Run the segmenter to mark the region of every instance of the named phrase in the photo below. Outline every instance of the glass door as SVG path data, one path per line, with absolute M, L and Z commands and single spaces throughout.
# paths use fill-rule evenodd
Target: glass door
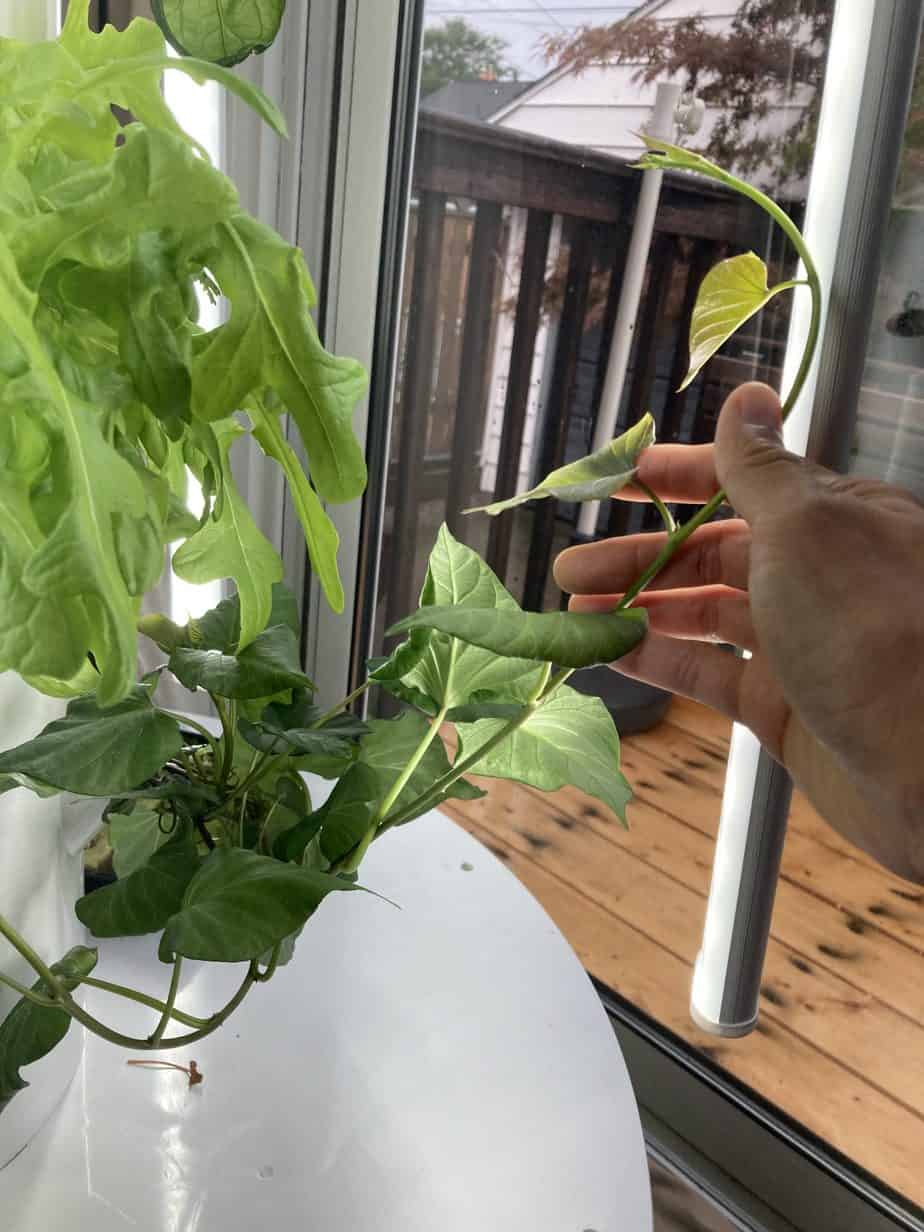
M 380 298 L 379 333 L 396 341 L 393 373 L 381 369 L 372 393 L 373 489 L 365 520 L 367 563 L 360 585 L 353 670 L 389 645 L 383 630 L 414 607 L 439 525 L 478 550 L 525 608 L 552 610 L 563 603 L 550 569 L 558 550 L 582 538 L 574 505 L 535 501 L 492 521 L 464 516 L 466 507 L 526 490 L 544 473 L 589 451 L 613 344 L 639 190 L 637 132 L 649 122 L 659 81 L 678 83 L 700 126 L 678 139 L 737 168 L 773 194 L 816 237 L 831 284 L 852 178 L 825 164 L 816 145 L 823 97 L 840 121 L 848 160 L 872 104 L 863 91 L 882 24 L 902 18 L 895 5 L 801 0 L 586 5 L 427 0 L 422 5 L 422 65 L 407 230 L 397 307 Z M 709 1086 L 812 1167 L 856 1189 L 868 1217 L 915 1226 L 924 1197 L 924 1004 L 918 992 L 924 954 L 924 891 L 889 874 L 843 840 L 797 794 L 792 802 L 755 1033 L 742 1040 L 715 1039 L 696 1028 L 688 1011 L 693 964 L 700 944 L 726 774 L 731 725 L 693 702 L 594 668 L 577 685 L 604 699 L 622 733 L 622 764 L 634 791 L 626 833 L 606 807 L 574 790 L 544 793 L 515 782 L 490 782 L 486 798 L 444 806 L 529 886 L 568 938 L 623 1025 L 670 1059 L 649 1110 L 662 1122 Z M 703 180 L 676 174 L 663 182 L 617 420 L 619 432 L 651 410 L 662 441 L 708 442 L 724 397 L 744 379 L 785 385 L 802 311 L 780 296 L 680 394 L 695 290 L 716 259 L 753 249 L 780 279 L 794 276 L 794 256 L 758 209 Z M 873 318 L 861 389 L 849 408 L 856 417 L 851 466 L 915 488 L 924 487 L 924 272 L 921 251 L 920 69 L 904 140 L 902 171 L 883 243 L 879 289 L 853 310 Z M 759 1191 L 765 1204 L 800 1227 L 849 1226 L 797 1218 L 809 1190 L 775 1178 Z M 613 503 L 601 510 L 596 536 L 645 532 L 656 525 L 643 505 Z M 675 1131 L 734 1174 L 735 1168 L 693 1112 Z M 833 77 L 824 75 L 838 20 L 841 58 Z M 640 1052 L 636 1080 L 645 1106 L 650 1076 Z M 904 5 L 904 31 L 919 29 L 920 5 Z M 794 431 L 805 440 L 813 419 L 810 398 Z M 828 343 L 840 324 L 831 310 Z

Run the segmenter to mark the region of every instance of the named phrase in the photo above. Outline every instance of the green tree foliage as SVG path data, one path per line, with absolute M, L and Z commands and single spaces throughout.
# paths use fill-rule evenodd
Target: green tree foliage
M 503 58 L 508 45 L 502 37 L 483 34 L 462 18 L 451 18 L 441 25 L 429 28 L 424 32 L 421 87 L 421 97 L 426 97 L 450 82 L 484 79 L 516 79 L 517 73 Z

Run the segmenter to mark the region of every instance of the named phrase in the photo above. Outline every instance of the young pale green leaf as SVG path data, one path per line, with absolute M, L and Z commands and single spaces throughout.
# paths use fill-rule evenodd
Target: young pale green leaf
M 205 526 L 182 545 L 173 556 L 173 571 L 187 582 L 202 583 L 231 577 L 235 582 L 240 603 L 240 647 L 245 647 L 265 629 L 271 612 L 273 584 L 281 581 L 283 572 L 282 563 L 276 551 L 258 528 L 233 479 L 229 457 L 230 446 L 243 430 L 232 419 L 213 424 L 221 451 L 223 500 Z
M 159 813 L 150 809 L 136 808 L 130 813 L 110 813 L 108 819 L 108 836 L 113 855 L 113 867 L 119 879 L 124 879 L 149 862 L 155 853 L 170 842 L 174 835 L 170 827 L 164 824 L 166 819 Z
M 99 888 L 79 899 L 75 906 L 76 915 L 95 937 L 104 938 L 143 935 L 161 930 L 181 907 L 186 889 L 196 872 L 199 862 L 196 845 L 190 833 L 184 831 L 182 835 L 155 852 L 146 863 L 126 877 Z
M 216 962 L 242 962 L 260 957 L 303 925 L 329 893 L 356 888 L 341 879 L 238 848 L 213 850 L 188 886 L 182 907 L 167 924 L 160 950 L 161 956 L 174 955 Z
M 0 1024 L 0 1115 L 16 1094 L 30 1085 L 20 1074 L 21 1069 L 40 1060 L 54 1049 L 67 1033 L 72 1018 L 65 1010 L 43 1007 L 22 998 Z M 90 975 L 97 962 L 97 950 L 81 946 L 72 949 L 50 968 L 67 991 L 73 991 Z M 52 992 L 40 978 L 32 987 L 33 992 L 46 996 Z
M 366 486 L 365 458 L 352 429 L 352 410 L 366 389 L 366 374 L 356 361 L 335 357 L 322 347 L 310 310 L 315 295 L 300 251 L 287 244 L 270 229 L 243 214 L 215 228 L 215 241 L 208 253 L 208 265 L 232 307 L 229 321 L 199 339 L 193 368 L 194 408 L 207 420 L 220 419 L 269 387 L 276 393 L 298 427 L 307 452 L 313 484 L 322 499 L 336 503 L 356 499 Z
M 689 369 L 679 389 L 683 390 L 692 382 L 706 363 L 745 322 L 763 308 L 774 296 L 797 285 L 795 281 L 785 281 L 769 289 L 767 282 L 767 269 L 763 261 L 751 251 L 721 261 L 710 270 L 701 285 L 691 319 Z
M 292 688 L 313 688 L 312 681 L 300 670 L 298 641 L 289 626 L 277 625 L 266 629 L 236 655 L 226 654 L 216 650 L 204 650 L 180 647 L 171 654 L 168 668 L 186 688 L 193 690 L 200 688 L 217 696 L 238 699 L 264 698 Z
M 285 9 L 285 0 L 152 0 L 153 16 L 171 44 L 179 53 L 227 66 L 233 66 L 253 54 L 260 54 L 270 46 L 278 33 Z
M 434 715 L 443 707 L 454 708 L 476 701 L 526 702 L 539 682 L 543 667 L 510 649 L 503 651 L 503 657 L 419 626 L 389 658 L 371 673 L 375 681 L 404 700 Z M 518 604 L 476 552 L 457 541 L 443 524 L 432 551 L 420 600 L 422 612 L 450 606 L 460 610 L 475 609 L 520 615 Z
M 369 720 L 370 734 L 362 740 L 360 748 L 360 761 L 375 772 L 379 780 L 379 797 L 383 799 L 393 786 L 426 735 L 428 724 L 422 715 L 415 712 L 407 711 L 394 720 L 375 719 Z M 451 769 L 443 741 L 437 736 L 428 748 L 393 807 L 394 812 L 401 812 L 431 787 L 433 782 Z M 458 780 L 448 792 L 450 798 L 471 799 L 482 797 L 485 793 L 463 780 Z
M 544 613 L 458 607 L 424 607 L 389 630 L 390 635 L 424 628 L 434 629 L 499 655 L 509 655 L 554 663 L 562 667 L 577 668 L 615 661 L 635 647 L 647 632 L 647 615 L 644 609 L 629 609 L 621 612 L 597 613 L 550 612 Z
M 632 481 L 636 473 L 640 453 L 655 442 L 654 419 L 647 413 L 626 432 L 602 448 L 587 456 L 553 471 L 536 487 L 519 495 L 465 512 L 485 512 L 493 516 L 528 501 L 552 497 L 559 500 L 572 502 L 597 501 L 607 498 Z
M 632 793 L 620 770 L 619 738 L 611 716 L 602 702 L 563 686 L 519 728 L 472 767 L 472 773 L 481 776 L 512 779 L 549 792 L 568 785 L 576 787 L 601 801 L 626 824 L 625 809 Z M 503 725 L 503 720 L 485 719 L 472 724 L 459 724 L 460 749 L 458 757 L 469 756 L 494 736 Z
M 65 717 L 54 721 L 33 739 L 13 749 L 0 753 L 0 774 L 25 774 L 43 783 L 80 795 L 99 797 L 115 796 L 138 787 L 156 774 L 172 755 L 183 746 L 177 720 L 153 707 L 148 689 L 137 685 L 128 698 L 104 710 L 92 696 L 76 699 L 68 705 Z
M 344 593 L 337 562 L 339 535 L 303 469 L 295 452 L 286 440 L 278 415 L 251 400 L 246 407 L 252 424 L 252 435 L 266 455 L 276 460 L 285 475 L 290 493 L 305 536 L 313 572 L 317 575 L 328 602 L 335 612 L 342 613 L 344 606 Z

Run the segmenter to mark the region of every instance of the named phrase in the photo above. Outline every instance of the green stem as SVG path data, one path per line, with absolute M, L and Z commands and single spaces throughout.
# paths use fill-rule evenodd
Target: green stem
M 162 1013 L 168 1008 L 164 1002 L 140 992 L 126 987 L 93 977 L 87 977 L 82 982 L 81 986 L 86 985 L 135 1002 Z M 171 1018 L 193 1028 L 201 1028 L 208 1025 L 209 1020 L 187 1014 L 173 1007 L 170 1014 Z
M 546 686 L 540 696 L 525 705 L 519 713 L 509 720 L 473 752 L 454 764 L 451 769 L 435 781 L 428 790 L 398 813 L 391 817 L 386 816 L 379 828 L 376 837 L 418 813 L 439 803 L 452 785 L 479 762 L 489 752 L 499 745 L 523 725 L 561 684 L 571 675 L 571 669 L 562 669 L 548 680 Z
M 173 969 L 168 994 L 160 1020 L 150 1038 L 151 1046 L 157 1046 L 162 1039 L 170 1022 L 175 1004 L 178 991 L 183 958 L 176 954 L 173 963 Z
M 749 185 L 726 173 L 718 173 L 712 177 L 726 183 L 761 206 L 781 228 L 795 247 L 804 265 L 807 278 L 791 285 L 808 285 L 812 298 L 812 308 L 807 338 L 799 366 L 790 389 L 782 405 L 782 420 L 786 420 L 804 386 L 810 371 L 818 341 L 820 329 L 822 300 L 820 279 L 811 255 L 799 230 L 789 217 L 771 198 Z M 713 515 L 726 500 L 728 494 L 721 488 L 688 522 L 670 532 L 667 542 L 655 560 L 649 564 L 624 595 L 616 610 L 625 610 L 643 589 L 658 575 L 684 541 Z
M 309 725 L 309 730 L 314 730 L 324 726 L 329 721 L 347 708 L 370 688 L 374 682 L 367 679 L 363 684 L 354 690 L 338 704 L 323 714 Z
M 18 993 L 22 997 L 44 1008 L 60 1008 L 57 1002 L 40 994 L 9 977 L 0 973 L 0 983 L 7 986 Z
M 56 975 L 50 968 L 4 917 L 0 914 L 0 933 L 19 953 L 33 969 L 42 980 L 51 993 L 53 1001 L 62 1002 L 67 996 L 66 990 Z
M 188 716 L 164 710 L 161 712 L 175 719 L 181 726 L 185 726 L 191 728 L 201 734 L 205 739 L 212 750 L 217 764 L 219 760 L 218 747 L 218 742 L 212 733 L 203 725 Z
M 235 994 L 225 1006 L 208 1020 L 205 1026 L 185 1035 L 162 1039 L 155 1044 L 151 1039 L 127 1036 L 108 1027 L 86 1011 L 68 994 L 63 994 L 61 1007 L 88 1030 L 111 1043 L 134 1050 L 150 1051 L 171 1049 L 192 1045 L 216 1031 L 238 1007 L 256 982 L 256 963 L 251 963 L 246 976 Z
M 222 749 L 223 753 L 219 779 L 219 784 L 223 786 L 228 782 L 233 766 L 234 742 L 234 726 L 233 722 L 234 706 L 232 701 L 226 710 L 223 700 L 216 696 L 212 696 L 212 700 L 221 723 L 222 731 Z
M 282 943 L 280 942 L 273 947 L 268 965 L 263 971 L 256 969 L 254 977 L 257 982 L 264 983 L 269 981 L 272 977 L 277 969 Z
M 644 491 L 657 510 L 669 535 L 677 529 L 677 524 L 672 514 L 660 497 L 645 483 L 637 478 L 634 481 L 635 486 Z

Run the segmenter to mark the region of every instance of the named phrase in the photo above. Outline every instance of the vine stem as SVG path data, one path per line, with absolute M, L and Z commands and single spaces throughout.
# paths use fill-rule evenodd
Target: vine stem
M 182 965 L 182 958 L 178 955 L 174 955 L 173 968 L 168 994 L 160 1020 L 150 1038 L 151 1045 L 155 1047 L 160 1044 L 171 1019 L 177 996 Z
M 179 714 L 164 710 L 162 713 L 166 714 L 175 719 L 180 725 L 184 725 L 196 731 L 204 737 L 211 748 L 217 764 L 219 759 L 218 754 L 218 744 L 213 734 L 202 724 L 188 716 Z
M 135 1002 L 162 1013 L 166 1007 L 164 1002 L 138 991 L 94 977 L 86 977 L 82 982 L 81 986 L 86 985 Z M 184 1013 L 177 1008 L 173 1008 L 170 1015 L 172 1019 L 194 1028 L 201 1028 L 208 1025 L 209 1020 Z
M 571 674 L 571 669 L 563 669 L 553 675 L 547 672 L 546 684 L 541 693 L 475 750 L 454 764 L 451 769 L 435 781 L 428 790 L 405 808 L 392 817 L 386 817 L 376 833 L 377 837 L 418 813 L 439 803 L 448 789 L 486 755 L 521 727 L 548 699 Z
M 374 681 L 368 678 L 364 683 L 355 689 L 338 704 L 323 714 L 309 725 L 309 730 L 315 730 L 323 726 L 333 718 L 346 709 L 369 689 Z
M 820 279 L 816 267 L 802 235 L 790 217 L 770 198 L 759 190 L 717 168 L 714 177 L 755 201 L 779 225 L 795 248 L 804 265 L 806 278 L 785 285 L 793 286 L 808 285 L 812 298 L 811 316 L 805 346 L 793 383 L 782 405 L 782 418 L 784 423 L 804 387 L 810 371 L 818 341 L 820 329 L 822 300 Z M 720 489 L 688 522 L 672 530 L 663 549 L 626 591 L 615 610 L 624 611 L 661 571 L 681 545 L 720 508 L 727 498 L 726 490 Z M 653 492 L 647 492 L 660 511 L 661 503 Z
M 216 1031 L 238 1007 L 258 980 L 258 968 L 256 962 L 251 962 L 247 973 L 237 991 L 228 1003 L 219 1011 L 206 1021 L 206 1026 L 184 1035 L 161 1039 L 154 1043 L 151 1038 L 139 1038 L 128 1036 L 110 1028 L 83 1009 L 68 993 L 64 994 L 61 1005 L 73 1018 L 88 1030 L 111 1043 L 130 1049 L 146 1051 L 165 1050 L 192 1045 Z
M 0 973 L 0 983 L 10 988 L 25 999 L 44 1008 L 59 1008 L 58 1003 L 50 998 L 46 997 L 23 985 L 12 978 Z
M 234 742 L 234 724 L 235 702 L 230 702 L 227 709 L 220 698 L 216 696 L 211 697 L 221 724 L 223 752 L 219 781 L 220 785 L 224 786 L 229 780 L 233 766 Z
M 57 976 L 35 951 L 4 917 L 0 914 L 0 933 L 26 961 L 43 981 L 52 994 L 52 999 L 60 1003 L 67 997 L 66 990 Z
M 394 823 L 387 822 L 387 815 L 401 795 L 424 756 L 436 737 L 449 709 L 445 703 L 431 721 L 426 732 L 403 769 L 381 803 L 368 830 L 356 848 L 341 862 L 340 871 L 353 872 L 357 870 L 369 847 L 374 840 Z

